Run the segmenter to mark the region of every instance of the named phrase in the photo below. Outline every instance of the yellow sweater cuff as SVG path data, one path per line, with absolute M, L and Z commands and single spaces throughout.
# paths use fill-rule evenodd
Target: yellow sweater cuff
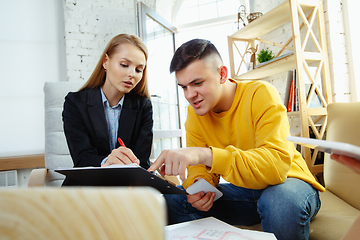
M 231 164 L 232 158 L 232 152 L 227 150 L 227 147 L 226 149 L 222 149 L 213 147 L 209 147 L 212 149 L 213 159 L 212 164 L 212 168 L 210 169 L 210 173 L 218 173 L 218 174 L 227 176 L 231 170 L 232 162 Z

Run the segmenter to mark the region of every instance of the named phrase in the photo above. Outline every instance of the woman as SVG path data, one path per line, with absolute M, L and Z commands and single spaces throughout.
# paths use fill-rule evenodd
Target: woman
M 125 164 L 136 163 L 146 169 L 150 167 L 149 158 L 151 150 L 153 121 L 152 116 L 152 106 L 149 95 L 146 74 L 147 49 L 141 39 L 133 35 L 121 34 L 111 39 L 105 49 L 90 78 L 78 92 L 70 92 L 65 99 L 63 114 L 64 130 L 69 148 L 75 167 L 96 166 L 107 166 L 113 164 Z M 80 185 L 73 179 L 66 178 L 63 185 Z M 120 146 L 121 139 L 125 146 Z

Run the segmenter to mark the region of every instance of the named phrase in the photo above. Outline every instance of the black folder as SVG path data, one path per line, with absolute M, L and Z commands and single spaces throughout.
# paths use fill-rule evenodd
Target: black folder
M 187 194 L 185 191 L 177 187 L 172 183 L 168 181 L 164 178 L 153 173 L 149 172 L 145 169 L 136 164 L 132 164 L 128 165 L 112 165 L 108 167 L 85 167 L 63 168 L 55 169 L 54 171 L 81 182 L 83 186 L 147 186 L 154 187 L 163 194 Z

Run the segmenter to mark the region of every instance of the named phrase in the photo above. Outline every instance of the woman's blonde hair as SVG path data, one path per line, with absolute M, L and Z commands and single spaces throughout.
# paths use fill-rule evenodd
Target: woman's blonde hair
M 105 83 L 106 75 L 105 69 L 103 67 L 103 63 L 106 53 L 110 59 L 112 55 L 116 53 L 118 46 L 122 44 L 131 44 L 137 47 L 144 53 L 146 62 L 148 58 L 148 54 L 146 46 L 140 38 L 134 35 L 123 34 L 119 34 L 111 39 L 104 50 L 93 72 L 88 80 L 80 90 L 85 89 L 90 89 L 100 87 Z M 146 97 L 150 99 L 150 96 L 148 91 L 147 74 L 147 68 L 145 65 L 142 78 L 132 91 L 133 93 L 141 95 Z

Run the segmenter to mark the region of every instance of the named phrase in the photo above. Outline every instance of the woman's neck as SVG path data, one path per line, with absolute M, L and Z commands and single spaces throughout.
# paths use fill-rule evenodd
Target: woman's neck
M 117 105 L 121 99 L 124 95 L 125 94 L 121 92 L 114 87 L 112 86 L 107 86 L 109 85 L 105 83 L 102 87 L 102 89 L 109 103 L 110 107 Z

